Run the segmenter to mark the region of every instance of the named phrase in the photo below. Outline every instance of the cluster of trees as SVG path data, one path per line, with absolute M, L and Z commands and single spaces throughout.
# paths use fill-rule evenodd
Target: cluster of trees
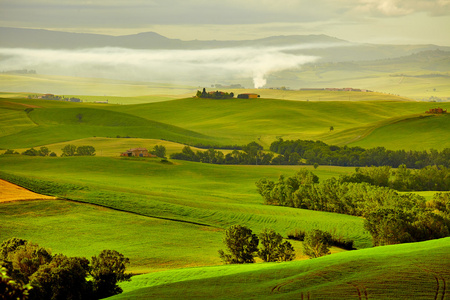
M 262 146 L 255 142 L 252 142 L 241 148 L 244 151 L 234 150 L 224 156 L 223 152 L 212 149 L 204 151 L 199 151 L 194 152 L 189 146 L 185 146 L 180 153 L 172 153 L 169 158 L 191 161 L 216 164 L 223 164 L 266 165 L 270 164 L 273 157 L 273 153 L 264 153 Z
M 388 187 L 401 191 L 446 191 L 450 190 L 450 169 L 443 166 L 427 166 L 421 169 L 409 169 L 404 165 L 400 165 L 396 170 L 392 170 L 390 166 L 377 167 L 361 168 L 357 167 L 354 174 L 340 176 L 340 181 L 358 183 L 366 182 L 372 185 Z
M 69 144 L 62 148 L 62 157 L 67 156 L 95 156 L 95 147 L 87 145 L 85 146 L 77 146 Z M 39 147 L 39 150 L 32 148 L 28 149 L 21 153 L 22 155 L 35 156 L 48 156 L 55 157 L 58 155 L 54 152 L 51 152 L 48 147 Z M 159 154 L 163 152 L 165 157 L 165 149 L 164 146 L 159 146 L 164 148 L 164 149 L 158 148 L 154 150 Z M 4 154 L 19 154 L 18 152 L 10 149 L 7 149 Z
M 126 266 L 130 260 L 115 250 L 104 250 L 97 256 L 92 257 L 91 261 L 83 257 L 68 257 L 62 254 L 51 255 L 51 250 L 41 247 L 37 244 L 18 238 L 12 238 L 3 242 L 0 247 L 0 265 L 1 269 L 0 290 L 7 297 L 1 299 L 84 299 L 99 299 L 111 296 L 122 292 L 117 282 L 130 280 L 131 275 L 125 273 Z
M 28 149 L 21 153 L 22 155 L 35 156 L 50 156 L 55 157 L 57 156 L 55 152 L 49 152 L 51 151 L 47 148 L 49 147 L 40 147 L 40 149 L 39 150 L 32 148 Z M 10 149 L 9 149 L 3 154 L 19 154 L 18 152 Z
M 322 165 L 355 166 L 390 166 L 396 168 L 403 164 L 410 168 L 421 168 L 432 165 L 441 165 L 446 167 L 450 167 L 450 148 L 446 148 L 439 152 L 433 149 L 429 151 L 423 151 L 387 150 L 383 147 L 367 149 L 359 147 L 353 147 L 328 145 L 322 141 L 300 140 L 286 140 L 280 139 L 271 143 L 270 150 L 281 155 L 275 158 L 272 164 L 312 164 L 317 163 Z
M 306 169 L 302 169 L 293 176 L 287 178 L 280 176 L 277 182 L 261 178 L 256 184 L 258 191 L 264 199 L 266 204 L 276 205 L 361 216 L 365 218 L 364 226 L 371 233 L 374 245 L 392 244 L 406 242 L 413 242 L 449 236 L 450 232 L 450 211 L 446 201 L 448 201 L 448 194 L 436 194 L 434 202 L 427 203 L 424 197 L 412 193 L 400 194 L 390 188 L 375 186 L 367 183 L 343 182 L 335 178 L 319 183 L 318 177 Z
M 68 144 L 61 149 L 62 151 L 61 157 L 68 156 L 95 156 L 95 148 L 92 146 L 77 146 L 70 144 Z
M 258 235 L 254 234 L 248 227 L 239 225 L 233 225 L 226 230 L 223 240 L 227 251 L 219 250 L 219 255 L 224 263 L 229 264 L 234 264 L 255 263 L 255 257 L 260 257 L 264 262 L 287 261 L 292 261 L 295 257 L 295 251 L 290 242 L 288 241 L 283 241 L 282 236 L 271 229 L 265 229 Z
M 214 92 L 206 92 L 206 90 L 204 87 L 202 92 L 201 93 L 198 89 L 195 97 L 200 98 L 219 99 L 229 99 L 234 97 L 234 93 L 230 93 L 219 91 L 218 90 Z

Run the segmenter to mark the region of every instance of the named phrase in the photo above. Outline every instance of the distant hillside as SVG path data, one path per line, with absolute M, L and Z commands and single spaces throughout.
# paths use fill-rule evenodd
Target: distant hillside
M 315 45 L 314 49 L 295 50 L 303 54 L 320 56 L 325 61 L 353 61 L 392 58 L 412 54 L 422 51 L 439 49 L 444 50 L 450 50 L 450 47 L 431 45 L 382 45 L 353 43 L 333 37 L 322 35 L 302 35 L 274 36 L 261 39 L 237 41 L 201 41 L 197 40 L 187 41 L 167 38 L 154 32 L 148 32 L 130 35 L 116 36 L 81 33 L 73 33 L 35 29 L 28 29 L 0 27 L 1 47 L 7 48 L 75 49 L 105 47 L 118 47 L 136 49 L 208 49 L 238 47 L 251 47 L 272 46 L 276 47 L 294 45 Z

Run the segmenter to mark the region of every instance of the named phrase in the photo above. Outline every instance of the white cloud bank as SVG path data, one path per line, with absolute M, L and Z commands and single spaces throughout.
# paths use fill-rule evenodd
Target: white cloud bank
M 218 81 L 231 81 L 252 79 L 256 89 L 262 87 L 266 84 L 268 75 L 282 70 L 298 68 L 307 63 L 316 61 L 319 57 L 294 54 L 303 49 L 330 47 L 333 45 L 300 45 L 285 47 L 237 48 L 211 49 L 205 50 L 140 50 L 120 48 L 100 48 L 76 50 L 13 49 L 7 48 L 0 48 L 0 71 L 23 69 L 33 69 L 42 74 L 105 78 L 156 82 L 200 84 L 208 84 Z

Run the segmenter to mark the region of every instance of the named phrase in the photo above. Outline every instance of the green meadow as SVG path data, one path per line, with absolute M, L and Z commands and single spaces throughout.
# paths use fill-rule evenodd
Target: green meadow
M 378 95 L 378 101 L 291 101 L 261 98 L 256 100 L 233 99 L 227 100 L 213 100 L 189 98 L 154 103 L 130 105 L 122 105 L 82 103 L 72 103 L 40 100 L 6 99 L 0 101 L 0 109 L 2 113 L 2 130 L 0 134 L 0 149 L 35 147 L 94 137 L 112 138 L 123 137 L 167 140 L 183 144 L 215 146 L 226 145 L 243 145 L 255 140 L 266 148 L 277 138 L 321 140 L 331 144 L 344 145 L 358 142 L 362 143 L 370 136 L 371 143 L 394 149 L 402 148 L 414 150 L 435 148 L 439 150 L 450 146 L 450 142 L 447 138 L 436 141 L 445 129 L 447 118 L 423 118 L 424 112 L 439 105 L 434 103 L 403 101 L 400 97 Z M 404 142 L 410 138 L 408 130 L 396 130 L 402 126 L 423 133 L 422 143 Z M 340 92 L 325 92 L 321 94 L 339 100 Z M 396 140 L 381 132 L 391 132 L 391 127 L 397 133 Z M 432 139 L 425 137 L 429 128 L 435 132 Z M 446 109 L 450 108 L 448 103 L 438 104 Z M 23 112 L 28 107 L 37 107 L 30 112 Z
M 149 274 L 140 276 L 128 283 L 123 283 L 124 293 L 110 298 L 115 299 L 186 298 L 245 299 L 375 299 L 448 299 L 448 280 L 450 273 L 448 254 L 450 250 L 450 238 L 444 239 L 418 243 L 413 246 L 406 244 L 381 247 L 335 254 L 311 260 L 282 263 L 273 263 L 236 266 L 227 266 L 181 269 Z
M 115 249 L 131 259 L 129 271 L 139 275 L 123 285 L 124 292 L 115 299 L 179 298 L 279 298 L 287 299 L 360 298 L 444 299 L 450 295 L 446 283 L 450 280 L 448 255 L 450 244 L 449 238 L 421 243 L 372 248 L 371 236 L 363 228 L 363 219 L 359 217 L 284 207 L 264 205 L 262 197 L 256 191 L 255 182 L 264 177 L 275 181 L 281 175 L 292 176 L 301 166 L 216 165 L 174 160 L 165 162 L 158 158 L 120 158 L 120 153 L 130 148 L 164 145 L 168 154 L 179 152 L 186 144 L 210 146 L 243 145 L 255 140 L 267 149 L 277 138 L 322 140 L 332 144 L 369 147 L 383 146 L 389 149 L 424 150 L 450 148 L 450 140 L 446 138 L 450 118 L 446 115 L 432 116 L 424 114 L 426 110 L 439 106 L 449 110 L 450 103 L 425 103 L 380 93 L 307 91 L 256 90 L 262 98 L 251 100 L 238 99 L 214 100 L 187 98 L 172 100 L 168 98 L 150 99 L 133 94 L 126 98 L 124 87 L 117 83 L 116 89 L 124 89 L 109 104 L 81 103 L 25 99 L 12 92 L 0 100 L 0 150 L 12 149 L 21 152 L 32 147 L 46 146 L 60 156 L 62 147 L 70 143 L 78 146 L 91 145 L 96 148 L 96 157 L 31 157 L 20 155 L 0 155 L 0 177 L 40 193 L 56 196 L 60 199 L 2 203 L 0 213 L 1 221 L 0 240 L 21 237 L 52 249 L 53 253 L 90 257 L 105 249 Z M 225 228 L 235 224 L 246 225 L 256 233 L 269 227 L 287 237 L 288 232 L 295 229 L 308 230 L 318 228 L 354 240 L 357 251 L 346 251 L 333 247 L 331 256 L 310 260 L 301 254 L 302 242 L 293 242 L 298 258 L 290 263 L 262 263 L 240 266 L 223 266 L 216 251 L 223 248 L 222 238 Z M 305 166 L 323 180 L 352 172 L 354 168 L 327 166 Z M 95 95 L 88 101 L 103 101 L 105 96 Z M 433 192 L 423 192 L 428 200 Z

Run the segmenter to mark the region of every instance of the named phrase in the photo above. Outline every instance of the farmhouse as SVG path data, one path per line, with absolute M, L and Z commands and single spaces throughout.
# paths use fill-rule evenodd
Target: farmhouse
M 445 110 L 439 107 L 437 108 L 433 108 L 425 112 L 425 113 L 434 114 L 442 114 L 447 113 L 447 109 L 445 109 Z
M 260 95 L 253 93 L 246 93 L 242 94 L 240 94 L 236 97 L 238 98 L 243 99 L 255 99 L 259 97 L 260 97 Z
M 130 157 L 156 157 L 156 156 L 148 152 L 149 151 L 145 148 L 133 148 L 121 153 L 120 157 L 121 156 Z

